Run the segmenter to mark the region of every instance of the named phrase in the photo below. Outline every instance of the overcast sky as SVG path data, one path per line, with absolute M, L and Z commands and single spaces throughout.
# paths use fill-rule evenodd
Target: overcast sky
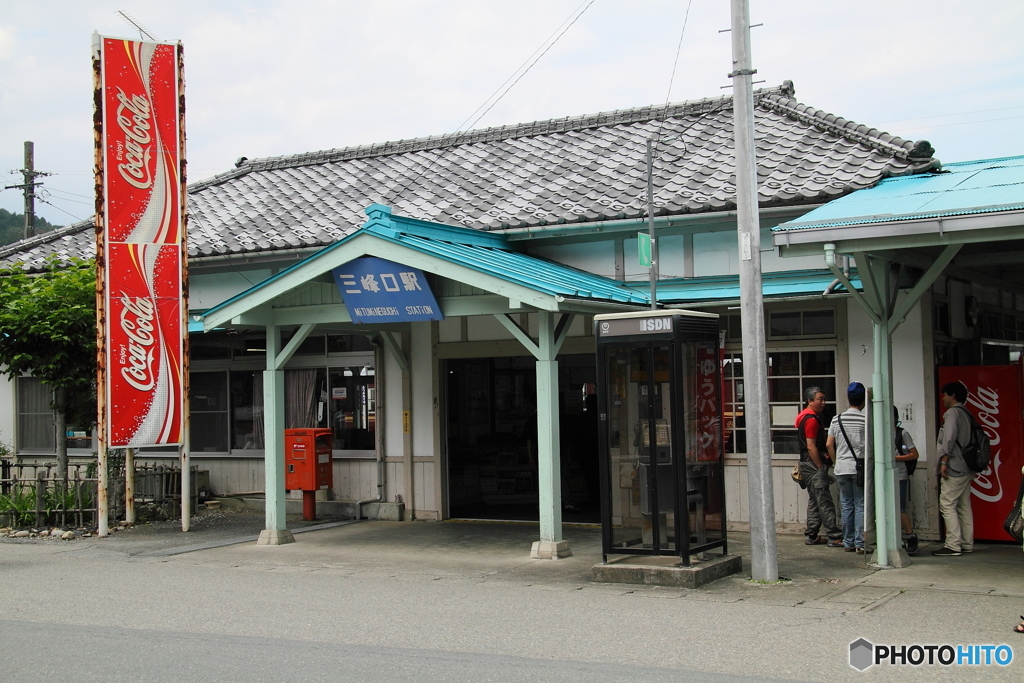
M 454 132 L 579 9 L 588 9 L 476 127 L 492 126 L 723 95 L 731 65 L 728 0 L 692 0 L 674 82 L 668 91 L 688 0 L 586 0 L 359 0 L 182 0 L 158 2 L 147 0 L 0 0 L 0 186 L 21 182 L 24 140 L 35 141 L 35 169 L 55 173 L 44 179 L 47 203 L 37 203 L 37 214 L 59 225 L 92 215 L 92 116 L 91 33 L 139 38 L 115 10 L 126 10 L 160 40 L 181 40 L 185 48 L 189 180 L 193 182 L 231 168 L 238 157 L 256 158 Z M 753 60 L 765 87 L 793 79 L 800 102 L 912 139 L 929 139 L 944 163 L 1024 154 L 1024 3 L 1019 0 L 860 0 L 853 2 L 810 0 L 751 0 L 753 31 Z M 24 204 L 19 190 L 0 191 L 0 207 L 21 213 Z

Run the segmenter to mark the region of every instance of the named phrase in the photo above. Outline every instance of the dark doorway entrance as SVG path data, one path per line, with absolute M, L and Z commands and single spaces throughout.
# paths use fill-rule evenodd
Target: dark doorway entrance
M 448 484 L 449 517 L 455 518 L 535 521 L 539 519 L 535 363 L 533 357 L 515 357 L 447 360 L 446 365 Z M 563 523 L 599 523 L 600 514 L 596 400 L 596 362 L 593 354 L 559 356 L 559 406 Z

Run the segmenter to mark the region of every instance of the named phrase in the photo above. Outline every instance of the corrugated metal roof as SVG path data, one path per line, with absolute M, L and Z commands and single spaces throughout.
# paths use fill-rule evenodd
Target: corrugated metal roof
M 772 232 L 828 227 L 835 227 L 1024 209 L 1024 156 L 948 164 L 942 172 L 886 179 L 874 187 L 857 191 L 813 210 L 798 220 L 780 224 Z
M 424 222 L 392 217 L 390 221 L 394 227 L 384 227 L 381 222 L 373 219 L 351 237 L 367 232 L 389 241 L 529 288 L 549 295 L 569 298 L 590 299 L 636 304 L 649 304 L 650 298 L 647 293 L 635 290 L 616 281 L 508 249 L 503 237 L 494 234 L 486 235 L 489 240 L 483 240 L 480 231 L 438 225 L 444 232 L 440 235 L 423 232 Z
M 504 235 L 390 215 L 390 207 L 372 205 L 365 210 L 372 217 L 361 228 L 300 262 L 207 311 L 203 315 L 213 313 L 289 276 L 292 272 L 359 237 L 368 234 L 380 239 L 552 296 L 649 306 L 650 298 L 646 292 L 636 290 L 616 281 L 524 254 L 509 250 Z
M 733 300 L 740 299 L 739 275 L 659 281 L 657 292 L 659 302 L 665 304 L 679 304 Z M 777 297 L 821 294 L 835 279 L 833 274 L 827 269 L 809 271 L 795 271 L 768 273 L 762 273 L 762 288 L 764 297 Z M 850 281 L 857 289 L 862 289 L 861 280 L 855 275 L 850 275 Z M 845 289 L 840 285 L 837 291 L 841 292 Z

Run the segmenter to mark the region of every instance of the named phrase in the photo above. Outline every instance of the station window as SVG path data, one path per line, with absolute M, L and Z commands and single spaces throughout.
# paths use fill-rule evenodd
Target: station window
M 822 310 L 798 311 L 782 311 L 769 313 L 769 337 L 807 337 L 830 336 L 835 335 L 835 311 L 830 309 Z
M 375 372 L 372 363 L 354 363 L 350 366 L 287 369 L 284 376 L 285 428 L 330 427 L 334 432 L 334 450 L 373 450 L 375 446 L 376 399 Z M 227 453 L 231 451 L 261 450 L 265 448 L 263 372 L 258 370 L 216 370 L 191 372 L 191 450 L 195 453 Z
M 823 421 L 827 425 L 835 413 L 836 383 L 836 353 L 834 349 L 782 350 L 768 352 L 768 390 L 772 451 L 773 455 L 786 456 L 799 454 L 799 443 L 794 424 L 795 418 L 803 406 L 802 393 L 809 386 L 820 386 L 826 395 L 827 403 Z M 725 353 L 723 368 L 723 388 L 724 432 L 727 454 L 745 454 L 747 449 L 744 408 L 744 379 L 742 354 L 738 353 Z
M 228 398 L 227 373 L 223 371 L 215 372 L 190 372 L 190 428 L 191 448 L 192 452 L 228 452 L 229 403 Z
M 19 377 L 17 382 L 18 402 L 18 421 L 17 448 L 22 451 L 35 451 L 54 453 L 56 449 L 54 422 L 54 413 L 51 407 L 53 392 L 36 377 Z
M 36 377 L 23 376 L 17 378 L 16 385 L 18 409 L 16 447 L 19 451 L 31 453 L 56 453 L 56 417 L 52 405 L 54 393 Z M 65 445 L 70 453 L 80 455 L 93 452 L 93 429 L 91 424 L 76 425 L 69 416 L 66 426 Z

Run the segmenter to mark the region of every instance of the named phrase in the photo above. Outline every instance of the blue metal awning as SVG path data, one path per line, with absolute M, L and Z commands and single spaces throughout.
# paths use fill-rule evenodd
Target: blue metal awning
M 365 225 L 333 244 L 203 313 L 205 330 L 265 304 L 303 284 L 359 257 L 373 256 L 399 262 L 491 292 L 500 293 L 510 300 L 540 309 L 566 311 L 614 310 L 650 305 L 649 293 L 620 282 L 511 250 L 503 235 L 391 215 L 390 207 L 375 204 L 365 209 L 370 218 Z
M 857 191 L 822 206 L 794 221 L 783 223 L 772 229 L 773 233 L 802 230 L 977 214 L 1024 209 L 1024 156 L 947 164 L 941 172 L 890 178 L 882 181 L 873 187 Z
M 657 296 L 661 304 L 695 304 L 704 302 L 727 301 L 738 300 L 740 296 L 739 275 L 662 280 L 658 282 Z M 764 298 L 774 298 L 822 294 L 835 280 L 835 276 L 826 269 L 808 271 L 793 271 L 769 273 L 762 273 L 762 288 Z M 859 289 L 863 287 L 857 275 L 851 275 L 851 283 Z M 840 285 L 835 291 L 841 292 L 845 289 Z M 635 282 L 634 287 L 647 286 Z

